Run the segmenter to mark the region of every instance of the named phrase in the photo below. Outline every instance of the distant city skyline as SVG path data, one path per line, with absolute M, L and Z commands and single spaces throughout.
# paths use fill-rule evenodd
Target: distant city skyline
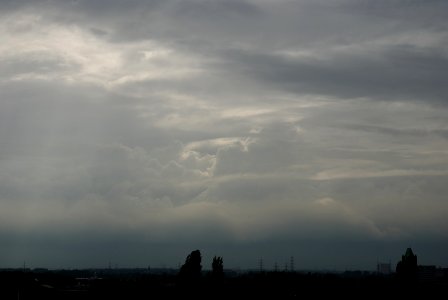
M 448 1 L 286 0 L 72 0 L 0 0 L 0 219 L 0 267 L 20 267 L 25 260 L 30 266 L 54 268 L 82 268 L 108 266 L 109 260 L 121 266 L 178 266 L 193 249 L 200 249 L 207 264 L 215 255 L 224 257 L 224 267 L 257 268 L 261 256 L 266 268 L 283 266 L 294 255 L 296 269 L 375 270 L 377 260 L 397 263 L 406 248 L 411 247 L 424 265 L 448 266 L 448 41 Z
M 402 256 L 391 259 L 377 259 L 374 265 L 369 264 L 374 260 L 367 260 L 356 264 L 348 263 L 345 267 L 334 262 L 326 264 L 318 263 L 319 259 L 315 259 L 313 262 L 309 263 L 304 262 L 300 268 L 296 268 L 296 259 L 294 255 L 287 258 L 279 258 L 273 261 L 271 256 L 266 259 L 262 257 L 257 258 L 254 265 L 249 264 L 240 260 L 241 265 L 235 265 L 235 259 L 228 260 L 234 265 L 229 265 L 224 258 L 224 267 L 228 270 L 255 271 L 286 271 L 290 272 L 317 271 L 341 272 L 346 271 L 366 271 L 377 272 L 385 274 L 394 273 L 397 265 Z M 149 263 L 145 265 L 127 264 L 121 264 L 116 261 L 108 261 L 103 265 L 98 261 L 93 265 L 87 265 L 83 264 L 75 265 L 58 265 L 52 264 L 46 265 L 37 265 L 31 261 L 23 261 L 21 266 L 13 266 L 10 264 L 0 265 L 0 269 L 4 268 L 23 269 L 38 269 L 42 268 L 47 269 L 125 269 L 165 269 L 178 270 L 185 260 L 185 257 L 176 263 L 159 263 L 153 264 Z M 202 264 L 204 272 L 212 269 L 211 262 L 211 257 L 216 256 L 209 253 L 200 252 L 203 254 Z M 440 265 L 432 263 L 432 260 L 424 257 L 423 264 L 419 260 L 419 265 L 432 265 L 438 268 L 448 268 L 448 264 L 444 264 Z M 330 259 L 336 259 L 336 256 L 331 256 Z M 251 262 L 255 261 L 252 256 Z M 405 253 L 403 249 L 402 254 Z

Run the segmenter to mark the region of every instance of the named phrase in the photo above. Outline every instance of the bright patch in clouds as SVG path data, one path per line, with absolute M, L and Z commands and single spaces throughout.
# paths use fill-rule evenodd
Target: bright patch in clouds
M 36 68 L 25 69 L 4 80 L 19 81 L 28 80 L 64 81 L 70 84 L 87 83 L 99 85 L 105 88 L 114 88 L 119 85 L 150 80 L 177 80 L 196 76 L 202 71 L 199 60 L 164 46 L 156 41 L 147 40 L 124 44 L 115 44 L 100 38 L 90 31 L 77 25 L 66 25 L 54 24 L 37 15 L 21 15 L 17 17 L 11 17 L 3 19 L 1 29 L 6 38 L 0 47 L 0 57 L 3 61 L 20 64 L 36 65 Z

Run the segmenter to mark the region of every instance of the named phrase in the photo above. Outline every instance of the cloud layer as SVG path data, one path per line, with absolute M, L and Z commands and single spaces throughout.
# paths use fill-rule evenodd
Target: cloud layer
M 264 257 L 267 265 L 287 261 L 295 255 L 297 268 L 374 268 L 377 259 L 397 261 L 406 247 L 412 246 L 422 263 L 444 265 L 447 260 L 448 166 L 447 49 L 447 4 L 443 1 L 288 1 L 250 0 L 79 1 L 0 1 L 0 181 L 0 267 L 20 266 L 25 259 L 33 266 L 64 267 L 104 266 L 109 260 L 123 266 L 177 266 L 192 249 L 202 249 L 205 259 L 221 254 L 227 267 L 256 268 L 259 257 Z

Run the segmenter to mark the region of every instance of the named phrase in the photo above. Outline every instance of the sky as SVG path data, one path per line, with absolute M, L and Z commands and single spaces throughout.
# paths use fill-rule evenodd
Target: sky
M 203 269 L 210 269 L 213 255 L 223 256 L 225 268 L 257 268 L 262 257 L 265 269 L 288 264 L 293 255 L 296 269 L 320 270 L 375 269 L 377 261 L 391 262 L 393 268 L 409 246 L 417 254 L 419 263 L 448 267 L 448 1 L 436 0 L 296 0 L 58 0 L 0 0 L 0 268 L 21 266 L 57 268 L 118 267 L 178 267 L 192 250 L 201 249 Z

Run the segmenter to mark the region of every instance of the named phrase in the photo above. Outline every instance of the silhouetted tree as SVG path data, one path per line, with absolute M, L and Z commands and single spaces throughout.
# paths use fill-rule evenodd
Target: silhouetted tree
M 201 254 L 199 250 L 195 250 L 190 253 L 187 257 L 184 264 L 181 266 L 179 274 L 181 277 L 186 278 L 192 279 L 200 277 L 202 268 L 201 261 Z
M 212 263 L 212 276 L 215 278 L 222 278 L 224 274 L 223 267 L 223 258 L 218 256 L 214 256 Z

